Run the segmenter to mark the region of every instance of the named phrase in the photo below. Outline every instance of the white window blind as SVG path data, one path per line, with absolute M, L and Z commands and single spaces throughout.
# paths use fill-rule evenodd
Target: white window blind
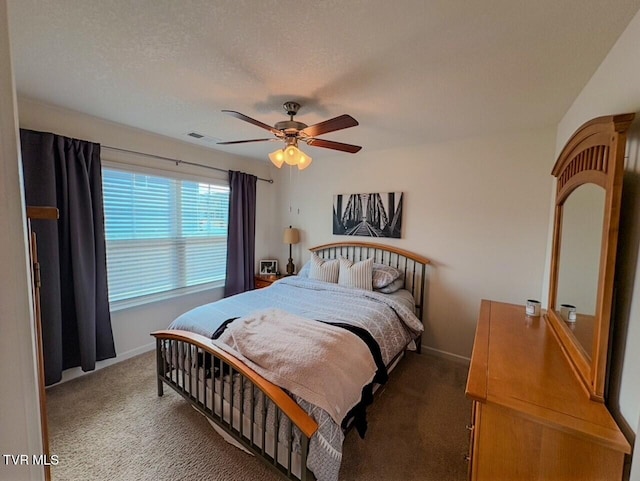
M 133 299 L 224 280 L 226 272 L 226 248 L 228 225 L 229 188 L 208 183 L 103 167 L 103 193 L 104 201 L 109 299 L 111 303 Z

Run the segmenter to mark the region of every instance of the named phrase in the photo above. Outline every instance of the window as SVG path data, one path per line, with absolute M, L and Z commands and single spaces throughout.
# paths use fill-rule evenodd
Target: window
M 113 306 L 128 300 L 137 299 L 190 287 L 224 281 L 226 272 L 226 248 L 228 225 L 229 188 L 225 186 L 124 170 L 103 166 L 103 191 L 104 201 L 109 299 Z

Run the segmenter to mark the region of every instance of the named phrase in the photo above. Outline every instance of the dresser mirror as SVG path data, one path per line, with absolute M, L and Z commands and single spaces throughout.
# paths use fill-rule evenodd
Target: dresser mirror
M 558 264 L 558 283 L 556 304 L 554 308 L 571 331 L 586 357 L 591 360 L 595 318 L 600 256 L 602 244 L 602 236 L 605 202 L 605 191 L 601 186 L 591 183 L 586 183 L 576 188 L 566 199 L 563 206 L 561 240 Z M 569 311 L 575 307 L 575 319 L 569 319 Z M 562 305 L 567 307 L 563 312 Z
M 557 180 L 549 301 L 547 319 L 557 335 L 569 360 L 593 400 L 604 401 L 607 355 L 612 303 L 614 274 L 626 138 L 626 132 L 634 117 L 634 113 L 596 118 L 586 123 L 575 132 L 560 154 L 552 172 Z

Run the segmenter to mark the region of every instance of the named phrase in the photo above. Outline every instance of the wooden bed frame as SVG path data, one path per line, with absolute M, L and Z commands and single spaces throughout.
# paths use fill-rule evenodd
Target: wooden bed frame
M 151 333 L 156 339 L 157 381 L 158 396 L 162 396 L 164 383 L 172 388 L 242 447 L 261 459 L 288 479 L 304 481 L 315 479 L 312 472 L 306 467 L 310 439 L 318 428 L 316 421 L 305 412 L 285 391 L 265 379 L 236 358 L 213 345 L 210 339 L 202 335 L 180 330 L 162 330 Z M 342 257 L 357 261 L 373 257 L 375 262 L 395 267 L 404 273 L 405 288 L 414 295 L 416 316 L 424 323 L 424 306 L 428 259 L 408 251 L 380 244 L 355 242 L 341 242 L 318 246 L 310 249 L 322 258 L 329 259 Z M 204 369 L 197 369 L 194 377 L 183 365 L 192 366 L 197 359 L 197 365 L 210 366 L 212 372 L 224 373 L 217 393 L 215 375 L 211 374 L 209 399 L 207 399 L 207 380 Z M 269 443 L 266 408 L 267 400 L 271 401 L 274 410 L 272 431 L 278 434 Z M 288 419 L 288 438 L 283 442 L 279 424 Z M 299 453 L 295 451 L 294 435 L 299 435 Z M 294 470 L 294 459 L 298 455 L 300 469 Z M 262 399 L 261 408 L 257 408 L 253 401 L 257 398 Z M 418 353 L 421 345 L 421 337 L 416 340 Z M 239 412 L 239 420 L 233 417 L 234 409 Z M 244 397 L 248 385 L 251 395 Z M 243 420 L 248 422 L 250 427 L 245 427 Z M 239 394 L 234 396 L 236 386 Z

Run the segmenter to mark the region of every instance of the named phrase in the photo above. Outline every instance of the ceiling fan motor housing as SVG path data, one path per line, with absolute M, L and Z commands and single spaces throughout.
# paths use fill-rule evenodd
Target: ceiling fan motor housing
M 283 131 L 286 133 L 293 133 L 307 128 L 307 125 L 303 123 L 291 120 L 287 121 L 283 121 L 277 122 L 274 126 L 275 129 Z
M 296 102 L 292 101 L 288 101 L 283 104 L 284 109 L 290 117 L 290 120 L 277 122 L 274 126 L 275 129 L 282 131 L 286 134 L 295 134 L 300 131 L 308 127 L 306 124 L 292 120 L 297 113 L 300 108 L 300 104 Z

